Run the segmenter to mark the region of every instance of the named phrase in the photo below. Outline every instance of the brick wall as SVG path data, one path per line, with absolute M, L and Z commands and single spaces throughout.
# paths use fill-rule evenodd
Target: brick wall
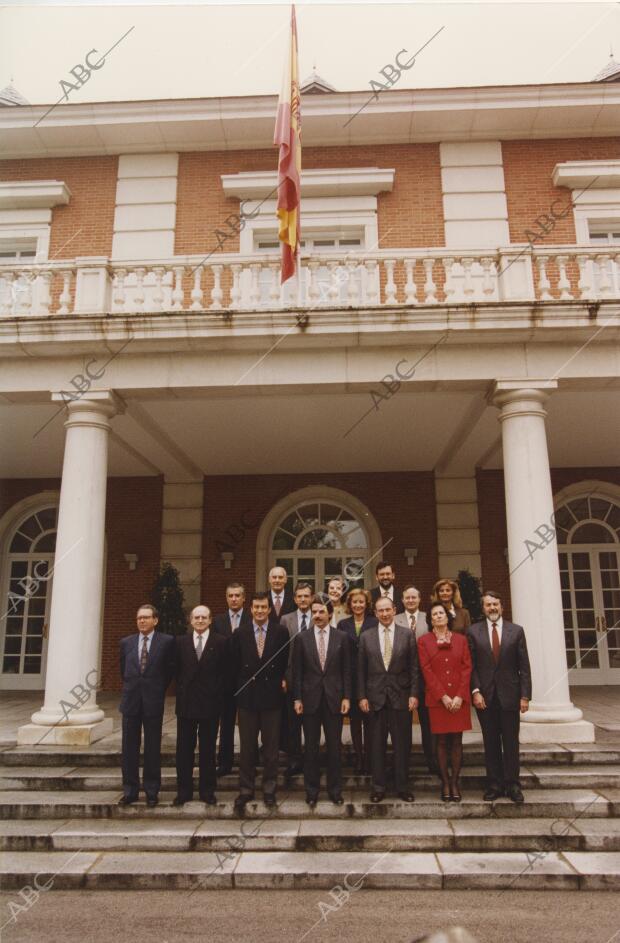
M 504 492 L 504 478 L 502 470 L 478 470 L 477 475 L 478 507 L 480 527 L 482 571 L 482 582 L 484 587 L 495 589 L 503 595 L 507 616 L 510 617 L 510 592 L 509 569 L 504 550 L 507 546 L 506 518 Z M 587 467 L 585 468 L 560 468 L 551 470 L 552 489 L 555 494 L 567 486 L 586 480 L 599 480 L 620 485 L 620 469 L 612 467 Z
M 107 490 L 106 523 L 107 554 L 106 561 L 102 663 L 102 685 L 105 690 L 119 690 L 118 665 L 118 640 L 135 630 L 135 612 L 140 603 L 147 600 L 159 570 L 161 531 L 163 479 L 152 477 L 137 478 L 109 478 Z M 0 480 L 0 516 L 22 498 L 49 490 L 60 491 L 60 481 L 55 479 Z M 123 555 L 130 552 L 138 554 L 139 561 L 135 571 L 130 571 Z
M 205 479 L 203 554 L 203 577 L 202 586 L 204 601 L 218 612 L 225 608 L 225 585 L 229 580 L 238 579 L 245 584 L 248 591 L 254 591 L 256 581 L 255 560 L 257 535 L 264 517 L 280 499 L 307 486 L 328 484 L 353 496 L 365 504 L 380 528 L 383 543 L 389 542 L 380 556 L 393 563 L 399 584 L 415 581 L 426 599 L 437 576 L 437 547 L 433 474 L 429 472 L 417 473 L 334 474 L 247 476 L 214 476 Z M 220 557 L 222 545 L 231 543 L 231 534 L 238 536 L 233 542 L 234 559 L 231 570 L 225 570 Z M 411 546 L 418 547 L 418 557 L 414 567 L 408 567 L 404 558 L 404 549 Z M 256 524 L 240 536 L 243 521 Z M 261 575 L 261 586 L 267 582 L 265 574 Z M 372 577 L 371 586 L 374 582 L 374 568 L 371 564 Z
M 439 149 L 438 144 L 305 148 L 303 154 L 304 169 L 375 166 L 396 169 L 393 193 L 381 193 L 378 197 L 378 217 L 381 248 L 443 246 L 444 238 Z M 239 200 L 226 198 L 223 192 L 220 175 L 251 171 L 276 171 L 276 149 L 270 150 L 182 153 L 179 157 L 177 220 L 175 254 L 206 253 L 217 248 L 218 240 L 214 233 L 216 228 L 227 229 L 225 219 L 239 210 Z M 231 236 L 223 251 L 236 252 L 239 248 L 238 236 Z
M 55 259 L 73 258 L 77 256 L 109 256 L 111 252 L 116 190 L 118 158 L 114 156 L 95 156 L 91 157 L 57 158 L 0 161 L 0 181 L 52 180 L 64 181 L 71 191 L 70 202 L 65 206 L 53 207 L 49 257 Z

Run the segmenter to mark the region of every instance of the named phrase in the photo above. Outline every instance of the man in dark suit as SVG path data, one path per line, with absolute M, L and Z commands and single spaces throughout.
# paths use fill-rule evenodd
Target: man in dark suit
M 296 607 L 292 591 L 287 585 L 287 574 L 285 568 L 278 566 L 274 566 L 269 573 L 269 588 L 268 593 L 273 619 L 279 620 L 281 616 L 295 611 Z
M 302 721 L 294 707 L 293 680 L 293 664 L 292 659 L 294 638 L 298 633 L 310 628 L 313 624 L 310 606 L 313 593 L 311 585 L 306 582 L 300 582 L 295 586 L 294 600 L 297 607 L 295 611 L 281 616 L 279 621 L 288 629 L 290 640 L 288 666 L 286 676 L 286 689 L 285 702 L 281 724 L 280 746 L 287 754 L 288 760 L 286 774 L 288 778 L 302 771 L 302 739 L 301 735 Z
M 395 624 L 395 606 L 389 598 L 379 598 L 375 606 L 375 612 L 379 625 L 361 633 L 359 643 L 358 688 L 359 706 L 363 713 L 370 713 L 372 802 L 379 802 L 385 797 L 387 738 L 389 731 L 393 745 L 395 786 L 399 798 L 407 802 L 415 801 L 408 785 L 409 760 L 411 745 L 411 713 L 418 705 L 418 663 L 415 637 L 409 629 Z
M 231 772 L 234 758 L 234 737 L 237 709 L 236 701 L 234 695 L 234 678 L 229 674 L 227 685 L 222 697 L 219 725 L 219 738 L 217 776 L 221 777 Z M 227 585 L 226 590 L 227 611 L 214 617 L 212 626 L 213 630 L 226 639 L 230 650 L 230 641 L 235 631 L 242 625 L 251 625 L 251 616 L 245 605 L 245 587 L 236 580 Z
M 177 794 L 172 805 L 181 806 L 192 799 L 194 758 L 197 741 L 199 737 L 199 795 L 201 800 L 211 805 L 215 804 L 216 767 L 215 761 L 218 721 L 229 668 L 227 656 L 229 652 L 226 640 L 211 629 L 211 614 L 208 607 L 200 605 L 192 610 L 190 621 L 193 631 L 177 640 L 176 703 L 177 727 L 176 767 L 177 771 Z
M 370 590 L 373 607 L 379 598 L 388 597 L 393 602 L 395 609 L 395 613 L 402 613 L 404 610 L 401 591 L 395 586 L 395 573 L 391 564 L 382 560 L 376 567 L 376 571 L 377 585 Z
M 501 599 L 497 593 L 489 591 L 483 594 L 482 603 L 485 619 L 468 627 L 467 633 L 472 659 L 471 685 L 473 702 L 482 728 L 487 776 L 487 787 L 483 800 L 491 801 L 505 794 L 513 801 L 519 803 L 524 801 L 519 779 L 520 764 L 519 755 L 520 714 L 527 711 L 532 690 L 530 665 L 524 629 L 520 626 L 503 620 Z
M 137 611 L 137 633 L 123 638 L 120 643 L 120 671 L 123 684 L 119 709 L 122 714 L 122 759 L 123 793 L 118 805 L 126 806 L 136 802 L 139 794 L 139 759 L 142 729 L 144 733 L 143 789 L 146 794 L 148 807 L 156 807 L 161 783 L 161 737 L 166 690 L 175 672 L 175 639 L 171 636 L 155 631 L 158 621 L 158 610 L 150 604 L 143 604 Z
M 252 625 L 240 627 L 232 637 L 233 664 L 236 681 L 236 695 L 238 708 L 240 743 L 240 792 L 234 804 L 235 810 L 242 814 L 246 804 L 254 797 L 259 732 L 262 740 L 263 756 L 263 798 L 267 806 L 275 807 L 278 769 L 278 752 L 282 697 L 288 660 L 289 633 L 279 622 L 269 621 L 270 603 L 268 593 L 254 593 L 251 602 Z
M 414 633 L 416 641 L 430 630 L 427 624 L 426 613 L 419 610 L 421 597 L 420 592 L 412 583 L 403 588 L 402 599 L 405 611 L 395 617 L 395 624 L 407 627 Z M 422 745 L 428 770 L 434 774 L 438 774 L 439 770 L 436 757 L 435 739 L 431 733 L 428 709 L 425 704 L 425 690 L 423 672 L 419 669 L 419 694 L 418 715 L 421 732 Z
M 307 804 L 312 808 L 316 805 L 320 786 L 320 750 L 321 726 L 324 730 L 327 752 L 327 789 L 330 799 L 337 805 L 342 805 L 341 740 L 343 715 L 349 711 L 351 694 L 350 642 L 347 635 L 330 625 L 333 608 L 332 603 L 314 595 L 311 606 L 313 628 L 296 636 L 293 645 L 293 683 L 295 712 L 303 719 L 305 746 L 304 777 Z

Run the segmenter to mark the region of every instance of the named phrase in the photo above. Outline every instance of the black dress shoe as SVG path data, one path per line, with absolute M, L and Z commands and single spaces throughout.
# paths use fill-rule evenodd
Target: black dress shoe
M 244 814 L 246 804 L 253 799 L 253 796 L 245 795 L 238 795 L 234 802 L 234 812 Z
M 201 801 L 202 801 L 209 805 L 216 805 L 217 801 L 216 797 L 214 793 L 210 792 L 200 796 Z
M 336 805 L 340 805 L 344 804 L 344 800 L 341 794 L 330 794 L 329 797 L 334 804 Z
M 410 792 L 399 792 L 397 795 L 399 799 L 405 802 L 415 802 L 415 796 Z
M 499 798 L 503 797 L 505 791 L 496 787 L 489 787 L 485 792 L 483 796 L 483 801 L 493 801 Z
M 370 795 L 370 801 L 375 804 L 381 802 L 385 797 L 385 792 L 372 792 Z
M 137 803 L 139 797 L 124 796 L 119 799 L 118 804 L 121 807 L 126 807 L 131 805 Z
M 524 803 L 524 796 L 522 791 L 520 787 L 516 784 L 509 786 L 507 791 L 507 795 L 513 802 L 518 803 Z
M 265 805 L 269 808 L 274 808 L 277 804 L 275 795 L 271 794 L 263 795 L 263 800 Z
M 216 770 L 216 776 L 219 778 L 229 774 L 232 772 L 232 767 L 218 766 Z
M 158 805 L 158 801 L 159 801 L 157 796 L 150 796 L 152 797 L 147 797 L 146 804 L 148 808 L 154 808 Z
M 311 809 L 315 808 L 317 804 L 317 797 L 315 796 L 310 795 L 306 795 L 306 802 Z
M 182 798 L 178 796 L 176 796 L 173 800 L 172 805 L 175 807 L 182 807 L 187 801 L 191 801 L 192 800 L 187 800 Z

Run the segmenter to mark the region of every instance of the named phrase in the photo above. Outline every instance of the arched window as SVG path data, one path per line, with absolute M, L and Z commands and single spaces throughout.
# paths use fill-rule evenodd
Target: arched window
M 56 538 L 57 509 L 55 505 L 47 505 L 34 512 L 30 510 L 18 522 L 7 538 L 8 549 L 2 583 L 3 612 L 0 627 L 1 673 L 2 687 L 36 687 L 42 684 L 45 664 L 47 626 L 51 596 L 51 586 Z M 20 679 L 29 683 L 17 684 Z
M 574 497 L 562 503 L 555 512 L 555 524 L 559 549 L 559 559 L 568 665 L 571 670 L 571 681 L 601 682 L 620 681 L 620 565 L 620 502 L 604 494 L 604 485 L 595 485 L 586 494 Z
M 270 566 L 283 566 L 289 575 L 289 584 L 292 588 L 299 579 L 309 582 L 316 591 L 323 591 L 332 577 L 345 575 L 350 588 L 370 583 L 372 579 L 365 569 L 365 565 L 370 556 L 368 535 L 363 525 L 351 511 L 332 502 L 310 501 L 301 503 L 286 512 L 279 520 L 274 530 L 270 550 Z

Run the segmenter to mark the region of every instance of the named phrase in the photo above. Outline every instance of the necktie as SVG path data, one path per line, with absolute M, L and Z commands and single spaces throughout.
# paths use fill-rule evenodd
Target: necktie
M 279 616 L 281 609 L 282 605 L 282 601 L 281 596 L 280 597 L 279 595 L 275 597 L 275 610 L 277 615 Z
M 319 629 L 319 634 L 318 649 L 319 659 L 322 671 L 324 670 L 326 658 L 325 639 L 325 629 Z
M 384 598 L 387 597 L 389 597 L 389 590 L 384 589 L 382 592 Z
M 496 664 L 499 662 L 500 652 L 500 645 L 499 634 L 497 628 L 495 624 L 493 624 L 492 631 L 492 651 L 494 660 Z
M 233 633 L 238 627 L 239 614 L 234 612 L 231 621 L 231 626 Z
M 303 631 L 307 629 L 307 618 L 306 613 L 303 613 L 302 616 L 301 627 L 301 631 Z
M 147 653 L 147 640 L 145 636 L 142 640 L 142 646 L 140 656 L 140 672 L 143 673 L 146 667 L 148 651 Z
M 384 653 L 383 658 L 386 671 L 389 667 L 392 651 L 392 646 L 390 632 L 389 628 L 385 626 L 384 633 L 385 631 L 384 640 L 385 638 L 384 647 Z
M 258 626 L 257 649 L 259 657 L 262 658 L 265 642 L 265 631 L 264 626 Z
M 196 650 L 197 659 L 200 660 L 202 654 L 203 648 L 203 636 L 200 634 L 198 637 L 198 639 L 195 650 Z
M 409 616 L 410 622 L 410 628 L 414 631 L 416 626 L 415 623 L 415 618 L 414 614 L 410 614 Z

